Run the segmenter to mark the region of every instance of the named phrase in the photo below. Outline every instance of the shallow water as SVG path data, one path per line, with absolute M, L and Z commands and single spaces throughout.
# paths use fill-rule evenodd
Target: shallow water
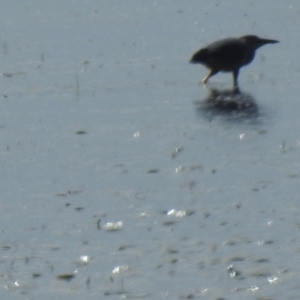
M 300 6 L 296 0 L 288 3 L 240 1 L 215 2 L 209 1 L 150 1 L 146 3 L 130 0 L 125 2 L 115 1 L 52 1 L 48 3 L 29 1 L 20 5 L 8 4 L 1 11 L 2 66 L 0 114 L 1 156 L 1 237 L 0 294 L 7 299 L 97 299 L 101 298 L 190 299 L 298 299 L 299 289 L 299 146 L 299 18 Z M 198 84 L 208 71 L 203 67 L 188 64 L 189 57 L 199 48 L 217 39 L 229 36 L 240 36 L 249 33 L 280 40 L 279 44 L 262 47 L 251 64 L 240 71 L 241 94 L 233 96 L 227 93 L 232 83 L 231 74 L 219 74 L 211 78 L 208 88 Z M 121 228 L 112 232 L 106 224 L 120 222 Z

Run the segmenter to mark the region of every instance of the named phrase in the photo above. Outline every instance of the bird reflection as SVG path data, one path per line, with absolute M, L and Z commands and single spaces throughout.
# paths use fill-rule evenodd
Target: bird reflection
M 237 87 L 231 89 L 221 90 L 214 88 L 209 88 L 209 93 L 207 97 L 202 100 L 196 101 L 196 109 L 199 114 L 211 120 L 215 117 L 220 116 L 230 116 L 230 119 L 235 120 L 244 120 L 257 119 L 259 116 L 259 112 L 258 107 L 254 98 L 249 94 L 243 92 Z

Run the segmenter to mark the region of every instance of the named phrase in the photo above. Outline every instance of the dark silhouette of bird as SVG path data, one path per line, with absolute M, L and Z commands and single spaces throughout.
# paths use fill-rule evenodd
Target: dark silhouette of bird
M 234 88 L 238 88 L 238 77 L 240 68 L 250 63 L 254 59 L 255 55 L 255 51 L 262 46 L 268 44 L 278 43 L 279 41 L 276 40 L 260 38 L 254 35 L 248 35 L 238 38 L 228 38 L 224 39 L 214 42 L 206 47 L 201 49 L 195 53 L 192 57 L 190 61 L 192 63 L 199 63 L 205 66 L 210 70 L 206 77 L 202 81 L 203 84 L 207 83 L 208 79 L 219 72 L 232 72 L 233 74 Z

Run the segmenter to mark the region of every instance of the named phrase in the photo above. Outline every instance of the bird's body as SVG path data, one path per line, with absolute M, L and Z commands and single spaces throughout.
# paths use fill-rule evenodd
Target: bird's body
M 279 41 L 267 39 L 263 39 L 256 36 L 251 35 L 247 35 L 239 38 L 229 38 L 221 40 L 214 42 L 206 47 L 201 49 L 195 53 L 192 57 L 190 61 L 192 63 L 199 63 L 205 65 L 210 71 L 207 76 L 203 79 L 202 83 L 206 83 L 210 77 L 214 75 L 220 71 L 227 72 L 232 72 L 234 80 L 234 87 L 239 86 L 237 81 L 240 68 L 250 63 L 254 58 L 256 49 L 266 44 L 272 43 L 276 43 Z

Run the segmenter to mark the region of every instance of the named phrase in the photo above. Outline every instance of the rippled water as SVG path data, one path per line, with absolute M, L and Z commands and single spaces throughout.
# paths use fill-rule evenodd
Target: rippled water
M 281 2 L 228 1 L 224 3 L 212 1 L 83 1 L 52 1 L 45 3 L 31 0 L 20 4 L 9 3 L 1 9 L 2 76 L 0 81 L 2 98 L 0 102 L 1 168 L 1 237 L 0 294 L 7 299 L 121 299 L 299 299 L 299 274 L 298 268 L 299 244 L 299 90 L 299 18 L 300 6 L 297 1 Z M 240 71 L 240 94 L 231 93 L 232 78 L 230 74 L 218 74 L 210 79 L 210 85 L 204 88 L 199 82 L 208 71 L 203 67 L 188 64 L 190 56 L 201 47 L 217 39 L 249 33 L 280 40 L 279 44 L 262 47 L 251 64 Z

